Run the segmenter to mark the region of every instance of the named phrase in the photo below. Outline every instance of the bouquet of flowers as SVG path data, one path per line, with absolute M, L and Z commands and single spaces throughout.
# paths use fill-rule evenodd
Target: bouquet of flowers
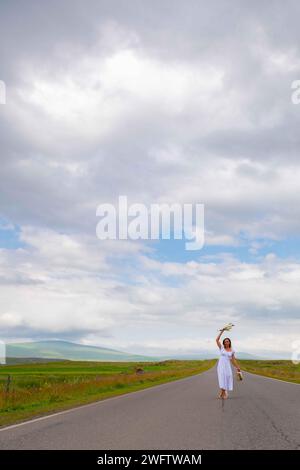
M 221 329 L 219 330 L 222 331 L 230 331 L 234 325 L 235 324 L 229 323 L 226 325 Z
M 243 380 L 243 376 L 241 371 L 239 369 L 237 372 L 237 380 L 242 381 Z

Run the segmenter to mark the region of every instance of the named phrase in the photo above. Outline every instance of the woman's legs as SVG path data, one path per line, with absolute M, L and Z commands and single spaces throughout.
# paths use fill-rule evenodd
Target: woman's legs
M 228 397 L 228 391 L 226 389 L 222 389 L 221 387 L 218 397 L 218 398 L 223 399 L 227 399 Z

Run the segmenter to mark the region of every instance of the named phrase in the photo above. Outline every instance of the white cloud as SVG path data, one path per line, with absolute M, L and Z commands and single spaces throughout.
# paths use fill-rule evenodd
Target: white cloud
M 32 227 L 25 227 L 20 236 L 27 245 L 17 250 L 1 250 L 0 319 L 1 326 L 9 337 L 15 337 L 17 332 L 30 331 L 33 336 L 61 336 L 71 333 L 85 341 L 98 339 L 99 344 L 109 336 L 112 347 L 123 346 L 129 348 L 134 344 L 144 344 L 143 349 L 162 351 L 179 349 L 190 351 L 203 349 L 203 343 L 210 350 L 214 348 L 213 337 L 221 324 L 230 320 L 237 325 L 236 329 L 239 348 L 242 349 L 244 338 L 248 349 L 249 330 L 256 336 L 258 330 L 266 331 L 275 338 L 280 330 L 283 338 L 293 335 L 299 320 L 296 312 L 300 307 L 299 280 L 300 264 L 293 261 L 282 260 L 271 253 L 258 263 L 244 263 L 232 257 L 226 257 L 218 262 L 210 261 L 192 261 L 184 263 L 164 262 L 152 259 L 145 253 L 135 253 L 135 260 L 141 262 L 128 268 L 132 252 L 124 246 L 123 253 L 117 252 L 115 257 L 110 244 L 110 250 L 103 253 L 92 240 L 73 237 L 47 230 L 36 230 Z M 261 347 L 260 340 L 255 340 L 249 350 Z M 289 344 L 280 341 L 281 350 L 289 350 Z M 124 257 L 125 263 L 119 264 L 120 255 Z M 154 340 L 157 331 L 160 331 L 158 338 Z
M 239 330 L 245 345 L 261 347 L 264 335 L 256 332 L 271 333 L 268 348 L 280 337 L 284 347 L 298 325 L 299 294 L 298 289 L 300 271 L 297 248 L 292 248 L 289 260 L 270 255 L 262 258 L 260 253 L 273 249 L 272 242 L 299 236 L 299 109 L 290 102 L 290 85 L 299 69 L 299 24 L 292 8 L 282 7 L 280 27 L 276 11 L 266 4 L 258 9 L 256 4 L 228 7 L 213 2 L 205 6 L 193 1 L 190 8 L 179 2 L 167 21 L 158 8 L 144 4 L 143 9 L 116 9 L 112 2 L 92 2 L 83 19 L 80 3 L 66 9 L 68 20 L 52 2 L 43 9 L 46 24 L 32 0 L 25 7 L 19 6 L 21 46 L 11 26 L 15 16 L 10 6 L 5 7 L 0 23 L 5 39 L 0 45 L 3 71 L 7 76 L 8 102 L 1 110 L 1 211 L 5 214 L 4 241 L 20 226 L 20 247 L 0 250 L 0 322 L 5 334 L 27 336 L 72 334 L 83 340 L 106 340 L 158 349 L 162 343 L 171 348 L 196 348 L 198 337 L 207 342 L 221 321 L 236 320 L 249 328 Z M 95 211 L 100 202 L 116 202 L 119 194 L 127 194 L 130 202 L 153 203 L 157 202 L 180 203 L 199 202 L 205 204 L 206 244 L 212 251 L 226 248 L 236 254 L 201 258 L 197 252 L 190 262 L 172 262 L 166 253 L 153 253 L 140 243 L 122 242 L 100 244 L 95 235 L 96 222 Z M 237 258 L 240 249 L 248 249 L 252 262 L 244 263 Z M 222 21 L 216 14 L 222 9 Z

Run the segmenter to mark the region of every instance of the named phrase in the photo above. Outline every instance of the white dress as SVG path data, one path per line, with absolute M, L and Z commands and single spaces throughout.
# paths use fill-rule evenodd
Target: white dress
M 219 386 L 221 389 L 228 390 L 233 390 L 233 377 L 231 363 L 231 359 L 234 352 L 233 350 L 229 351 L 226 351 L 223 345 L 222 345 L 220 349 L 220 356 L 217 367 L 218 378 Z

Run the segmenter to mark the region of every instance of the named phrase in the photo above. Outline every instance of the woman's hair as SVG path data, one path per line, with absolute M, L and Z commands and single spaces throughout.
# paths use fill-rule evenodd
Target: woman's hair
M 223 343 L 224 347 L 225 345 L 225 341 L 228 340 L 229 340 L 229 347 L 231 347 L 231 342 L 230 338 L 224 338 Z

